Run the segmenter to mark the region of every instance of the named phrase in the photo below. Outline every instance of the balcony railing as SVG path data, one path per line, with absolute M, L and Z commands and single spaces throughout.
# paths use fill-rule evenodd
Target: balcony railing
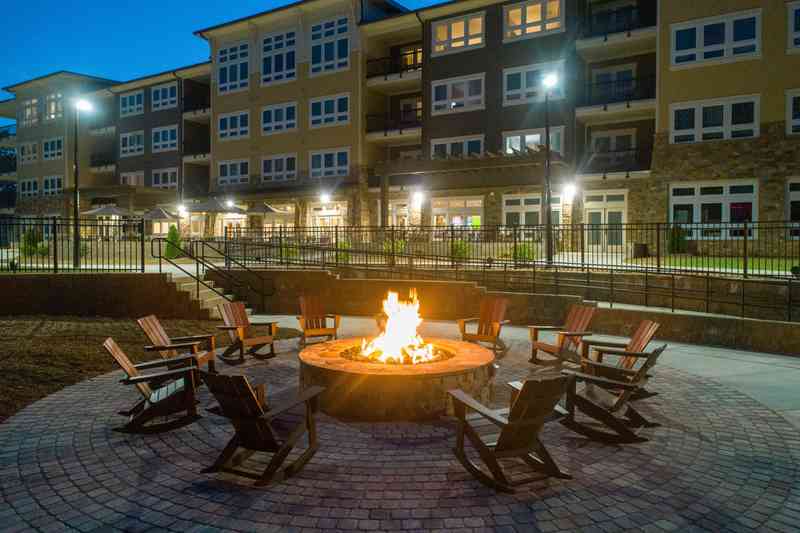
M 616 172 L 632 172 L 650 170 L 652 161 L 652 145 L 635 147 L 627 150 L 622 150 L 595 152 L 591 152 L 587 154 L 581 167 L 583 173 L 590 174 L 602 174 Z
M 627 32 L 642 28 L 655 26 L 656 22 L 654 9 L 647 10 L 637 6 L 629 6 L 617 9 L 599 9 L 592 11 L 590 4 L 590 11 L 586 19 L 583 34 L 585 38 L 603 36 L 615 33 Z
M 653 76 L 646 77 L 612 80 L 614 81 L 596 83 L 588 85 L 582 106 L 592 106 L 651 99 L 656 97 L 656 78 Z
M 11 124 L 4 126 L 0 127 L 0 140 L 6 139 L 8 138 L 15 137 L 17 132 L 17 128 L 16 124 Z
M 4 150 L 0 149 L 0 174 L 10 174 L 16 172 L 17 166 L 17 161 L 15 153 L 11 150 Z
M 367 133 L 386 133 L 394 131 L 401 131 L 421 127 L 422 121 L 422 109 L 400 112 L 399 115 L 381 114 L 367 115 L 366 119 L 367 129 Z
M 402 75 L 406 73 L 416 71 L 422 69 L 422 52 L 419 50 L 412 50 L 393 57 L 384 57 L 367 61 L 367 78 L 394 75 Z
M 195 96 L 188 98 L 184 101 L 184 112 L 190 112 L 199 111 L 207 109 L 210 109 L 210 94 L 200 96 Z
M 107 153 L 100 153 L 98 154 L 92 154 L 90 160 L 90 166 L 93 168 L 104 167 L 114 165 L 116 164 L 116 160 L 113 154 Z

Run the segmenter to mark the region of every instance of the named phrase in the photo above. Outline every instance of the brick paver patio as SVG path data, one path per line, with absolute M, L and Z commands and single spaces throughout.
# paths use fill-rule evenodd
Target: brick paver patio
M 499 531 L 743 531 L 758 530 L 795 531 L 800 520 L 800 436 L 782 416 L 726 384 L 660 365 L 650 388 L 661 394 L 640 404 L 645 415 L 664 425 L 643 431 L 649 442 L 618 447 L 591 442 L 553 423 L 542 434 L 554 458 L 575 479 L 538 481 L 513 495 L 495 493 L 470 477 L 451 454 L 455 439 L 451 420 L 428 423 L 347 423 L 320 416 L 321 449 L 297 478 L 260 490 L 237 478 L 202 474 L 230 437 L 231 430 L 223 419 L 210 414 L 191 426 L 161 435 L 135 436 L 111 431 L 123 420 L 114 412 L 133 403 L 136 391 L 119 385 L 120 372 L 77 384 L 36 403 L 0 425 L 0 531 L 39 530 L 212 531 L 216 530 L 261 531 L 400 530 Z M 268 382 L 270 398 L 290 393 L 297 381 L 296 341 L 281 342 L 279 358 L 266 362 L 252 360 L 237 368 L 218 365 L 226 372 L 245 372 L 255 382 Z M 515 339 L 497 374 L 497 404 L 508 401 L 502 383 L 524 377 L 532 370 L 526 361 L 528 344 Z M 346 330 L 363 329 L 368 321 L 350 322 Z M 208 394 L 203 388 L 200 401 L 209 406 Z

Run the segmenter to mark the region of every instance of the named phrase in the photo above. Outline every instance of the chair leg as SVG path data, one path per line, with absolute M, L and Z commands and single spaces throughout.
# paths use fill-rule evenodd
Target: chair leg
M 613 432 L 608 432 L 592 428 L 576 420 L 574 411 L 567 417 L 561 420 L 562 425 L 593 440 L 610 443 L 627 443 L 644 442 L 648 439 L 639 436 L 628 428 L 624 423 L 607 410 L 578 395 L 573 395 L 572 406 L 587 416 L 603 424 Z
M 231 439 L 213 465 L 201 471 L 204 473 L 212 473 L 217 472 L 224 467 L 233 456 L 239 447 L 240 440 L 237 434 Z
M 464 446 L 463 436 L 459 439 L 459 443 L 454 450 L 455 455 L 468 472 L 469 472 L 479 481 L 493 489 L 505 492 L 515 492 L 497 460 L 492 453 L 486 446 L 475 431 L 465 422 L 461 422 L 463 429 L 463 433 L 476 449 L 482 461 L 486 466 L 491 474 L 491 476 L 487 475 L 482 469 L 467 458 Z
M 243 343 L 240 341 L 236 341 L 226 348 L 224 352 L 221 354 L 220 358 L 230 364 L 241 364 L 244 360 L 244 352 Z M 239 351 L 239 356 L 238 360 L 232 358 L 233 354 Z
M 536 470 L 544 473 L 550 476 L 562 479 L 572 479 L 572 476 L 562 471 L 558 466 L 542 442 L 537 438 L 532 451 L 536 452 L 536 456 L 529 454 L 522 458 Z
M 649 421 L 635 409 L 628 404 L 625 417 L 627 419 L 625 423 L 630 427 L 637 428 L 649 428 L 660 427 L 661 424 Z

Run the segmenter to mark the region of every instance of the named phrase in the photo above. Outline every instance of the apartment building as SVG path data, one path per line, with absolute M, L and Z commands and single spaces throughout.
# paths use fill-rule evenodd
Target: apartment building
M 16 200 L 16 125 L 12 124 L 4 127 L 0 127 L 0 214 L 9 214 L 13 213 Z M 4 102 L 0 102 L 0 116 L 3 112 Z

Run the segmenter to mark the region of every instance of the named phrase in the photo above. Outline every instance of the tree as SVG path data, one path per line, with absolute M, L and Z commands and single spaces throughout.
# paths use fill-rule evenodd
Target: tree
M 181 255 L 181 251 L 180 250 L 182 246 L 181 237 L 177 227 L 174 225 L 170 225 L 167 237 L 167 246 L 165 252 L 165 257 L 168 259 L 174 259 Z

